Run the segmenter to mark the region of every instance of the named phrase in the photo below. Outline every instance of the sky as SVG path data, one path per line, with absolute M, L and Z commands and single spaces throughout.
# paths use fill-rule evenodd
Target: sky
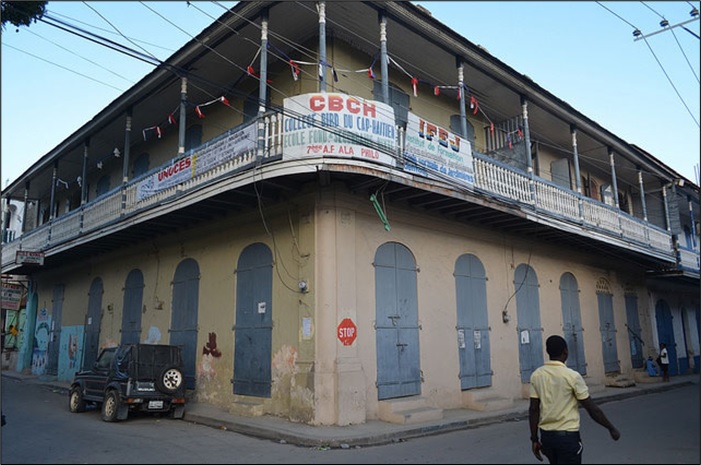
M 622 139 L 645 150 L 685 178 L 699 185 L 700 141 L 700 58 L 699 16 L 690 16 L 692 8 L 701 9 L 698 2 L 677 1 L 647 2 L 620 1 L 608 2 L 582 1 L 568 2 L 500 1 L 419 1 L 434 17 L 470 41 L 486 48 L 491 54 Z M 153 66 L 40 21 L 18 29 L 7 23 L 1 38 L 1 178 L 3 188 L 152 70 Z M 46 10 L 50 15 L 133 48 L 146 50 L 163 61 L 237 2 L 173 1 L 99 1 L 81 2 L 49 0 Z M 665 30 L 659 24 L 664 18 L 670 23 Z M 639 40 L 632 34 L 637 28 L 642 33 Z M 387 48 L 391 52 L 391 36 Z

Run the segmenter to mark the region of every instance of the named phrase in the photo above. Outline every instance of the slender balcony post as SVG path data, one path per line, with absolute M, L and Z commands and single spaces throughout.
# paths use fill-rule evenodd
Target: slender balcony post
M 524 146 L 528 177 L 529 177 L 529 184 L 531 195 L 531 200 L 535 206 L 536 202 L 536 194 L 533 169 L 531 155 L 530 144 L 530 135 L 527 104 L 528 104 L 525 96 L 521 95 L 520 99 L 522 108 L 522 115 L 524 127 Z
M 618 210 L 620 208 L 618 195 L 617 180 L 615 165 L 614 153 L 611 147 L 608 147 L 609 158 L 610 162 L 612 181 L 612 185 L 614 201 L 614 205 Z
M 24 198 L 24 206 L 22 214 L 22 224 L 20 228 L 20 236 L 26 231 L 26 226 L 27 212 L 29 203 L 28 196 L 29 198 L 30 181 L 25 181 Z
M 671 224 L 669 208 L 668 203 L 667 185 L 663 181 L 662 184 L 663 206 L 664 208 L 666 225 L 666 229 L 671 235 Z
M 88 184 L 87 179 L 87 170 L 89 155 L 89 147 L 90 141 L 88 137 L 84 143 L 84 149 L 82 170 L 81 185 L 81 206 L 85 205 L 88 199 L 87 192 L 87 188 Z
M 181 77 L 181 91 L 180 112 L 179 129 L 178 150 L 178 154 L 184 154 L 185 150 L 186 128 L 187 99 L 187 77 Z
M 691 195 L 687 195 L 687 201 L 689 210 L 690 220 L 690 233 L 692 249 L 696 251 L 697 244 L 696 243 L 696 239 L 695 226 L 696 220 L 694 216 L 692 199 Z
M 129 177 L 129 163 L 130 141 L 132 126 L 132 109 L 128 108 L 126 116 L 125 139 L 123 154 L 122 190 L 121 203 L 121 214 L 124 215 L 126 211 L 126 207 L 127 185 Z
M 319 20 L 319 75 L 320 79 L 319 84 L 319 88 L 320 92 L 326 92 L 326 26 L 325 1 L 318 2 Z
M 265 127 L 263 117 L 266 110 L 267 92 L 267 58 L 268 36 L 268 11 L 267 9 L 262 13 L 261 22 L 261 39 L 260 62 L 259 95 L 258 125 L 257 146 L 257 160 L 262 160 L 264 154 L 265 140 Z
M 581 182 L 580 175 L 580 169 L 578 153 L 577 134 L 577 130 L 576 125 L 572 124 L 570 127 L 572 138 L 573 155 L 575 168 L 575 181 L 576 190 L 578 194 L 578 199 L 579 217 L 583 222 L 583 195 Z
M 458 86 L 460 98 L 459 102 L 460 112 L 461 129 L 462 133 L 461 135 L 463 138 L 467 138 L 467 123 L 466 108 L 464 86 L 464 65 L 458 57 Z
M 639 188 L 640 186 L 640 197 L 643 213 L 643 218 L 645 222 L 648 222 L 648 217 L 646 205 L 644 185 L 643 181 L 642 170 L 640 166 L 638 166 L 637 169 Z
M 56 160 L 53 167 L 52 179 L 51 188 L 50 198 L 49 213 L 49 221 L 52 221 L 55 216 L 55 209 L 54 205 L 55 201 L 55 194 L 56 186 L 58 178 L 58 160 Z
M 386 28 L 387 24 L 387 20 L 384 13 L 380 13 L 380 55 L 381 63 L 382 85 L 383 102 L 388 105 L 391 104 L 389 94 L 388 58 L 387 45 L 387 32 Z
M 10 242 L 9 239 L 9 235 L 10 211 L 10 205 L 11 197 L 3 197 L 2 200 L 2 229 L 2 243 Z

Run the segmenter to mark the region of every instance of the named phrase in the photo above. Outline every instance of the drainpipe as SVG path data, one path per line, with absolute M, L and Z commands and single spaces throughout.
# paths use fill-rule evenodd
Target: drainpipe
M 266 110 L 267 92 L 267 58 L 268 36 L 268 9 L 262 12 L 261 25 L 261 44 L 260 63 L 259 98 L 258 123 L 258 134 L 257 155 L 258 161 L 263 158 L 265 142 L 265 125 L 262 117 Z
M 582 195 L 583 195 L 580 176 L 580 169 L 578 153 L 577 134 L 577 128 L 575 124 L 571 124 L 570 129 L 572 137 L 572 141 L 575 172 L 575 178 L 576 182 L 575 184 L 578 195 L 578 202 L 579 214 L 580 220 L 583 220 L 583 202 Z
M 319 84 L 319 88 L 320 92 L 326 92 L 326 24 L 325 1 L 321 1 L 318 3 L 319 19 L 319 75 L 320 79 Z
M 527 171 L 529 178 L 529 185 L 531 193 L 531 199 L 534 204 L 536 203 L 536 195 L 534 179 L 534 175 L 531 157 L 530 143 L 530 135 L 527 105 L 528 103 L 525 96 L 521 95 L 520 97 L 522 109 L 522 115 L 524 127 L 524 145 L 527 167 Z
M 187 77 L 181 77 L 181 93 L 180 112 L 179 131 L 178 150 L 178 154 L 184 154 L 185 150 L 186 128 L 187 99 Z
M 382 81 L 382 88 L 383 102 L 389 105 L 391 104 L 389 94 L 388 58 L 387 49 L 387 33 L 386 29 L 387 21 L 384 13 L 380 13 L 380 40 L 381 52 L 380 50 Z
M 132 125 L 132 108 L 128 108 L 126 118 L 125 137 L 123 166 L 122 189 L 121 208 L 122 216 L 125 212 L 126 208 L 126 188 L 128 180 L 130 144 L 130 140 Z
M 464 65 L 460 59 L 461 58 L 457 58 L 458 72 L 458 85 L 460 98 L 459 102 L 462 137 L 466 139 L 467 137 L 467 127 L 466 106 L 465 102 L 464 79 Z
M 615 165 L 614 154 L 612 148 L 608 147 L 610 163 L 612 178 L 612 183 L 614 202 L 615 207 L 618 209 L 620 208 L 619 203 L 617 183 Z
M 637 169 L 639 188 L 640 186 L 640 198 L 643 211 L 643 218 L 645 222 L 648 222 L 648 218 L 645 197 L 645 193 L 643 181 L 642 170 L 640 166 L 638 166 Z

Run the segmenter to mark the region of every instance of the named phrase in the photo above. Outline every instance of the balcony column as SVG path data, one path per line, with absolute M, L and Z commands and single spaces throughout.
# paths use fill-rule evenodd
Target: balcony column
M 187 99 L 187 77 L 181 77 L 181 90 L 180 113 L 179 127 L 178 150 L 178 154 L 184 154 L 185 150 L 186 128 Z
M 51 191 L 50 195 L 49 216 L 49 221 L 53 220 L 55 216 L 55 209 L 54 205 L 55 201 L 55 194 L 56 186 L 58 178 L 58 159 L 54 163 L 52 176 Z
M 620 208 L 619 203 L 617 183 L 617 179 L 616 175 L 614 154 L 612 148 L 608 146 L 608 151 L 610 163 L 612 180 L 612 185 L 614 201 L 614 205 L 618 210 Z
M 458 90 L 460 98 L 459 101 L 460 112 L 461 130 L 462 131 L 461 135 L 463 138 L 467 138 L 467 123 L 466 108 L 464 86 L 464 65 L 460 59 L 461 58 L 457 58 L 458 64 Z
M 22 224 L 20 228 L 20 236 L 26 231 L 26 225 L 27 213 L 29 202 L 28 198 L 29 196 L 30 182 L 26 180 L 25 184 L 24 195 L 24 205 L 22 215 Z
M 669 208 L 668 203 L 667 185 L 662 181 L 662 188 L 663 204 L 665 215 L 665 223 L 666 229 L 671 235 L 671 225 Z
M 87 176 L 87 170 L 89 155 L 89 147 L 90 141 L 88 137 L 84 143 L 84 150 L 82 172 L 82 176 L 80 185 L 81 189 L 81 207 L 87 203 L 88 198 L 87 185 L 88 187 Z
M 386 32 L 387 20 L 385 14 L 382 12 L 379 19 L 380 27 L 380 55 L 381 63 L 382 87 L 383 103 L 390 105 L 389 86 L 388 65 L 387 42 L 387 30 Z
M 325 1 L 318 2 L 319 22 L 319 77 L 320 75 L 319 88 L 320 92 L 326 92 L 326 24 Z
M 259 96 L 258 124 L 257 157 L 258 161 L 263 158 L 265 145 L 265 125 L 263 120 L 263 116 L 266 110 L 267 92 L 267 59 L 268 37 L 268 11 L 267 9 L 262 12 L 261 21 L 261 38 L 260 61 Z
M 580 220 L 583 220 L 583 201 L 582 197 L 583 193 L 582 190 L 579 160 L 578 154 L 577 133 L 577 129 L 575 124 L 570 124 L 570 129 L 572 137 L 572 142 L 574 163 L 575 171 L 575 180 L 576 190 L 578 194 L 578 202 L 579 214 Z
M 529 184 L 531 195 L 531 200 L 535 205 L 536 199 L 536 195 L 533 169 L 531 155 L 530 144 L 530 135 L 527 105 L 528 103 L 525 96 L 521 95 L 520 99 L 522 108 L 522 115 L 524 127 L 524 147 L 527 166 L 527 171 L 529 178 Z
M 640 197 L 643 213 L 643 218 L 646 223 L 648 219 L 645 197 L 645 193 L 643 181 L 642 170 L 640 166 L 638 166 L 637 169 L 639 188 L 640 186 Z
M 689 210 L 690 220 L 690 232 L 692 249 L 695 250 L 697 246 L 696 241 L 696 220 L 694 216 L 692 198 L 690 195 L 687 195 L 687 201 Z
M 122 190 L 121 203 L 121 213 L 124 214 L 126 209 L 126 200 L 127 194 L 126 189 L 128 180 L 129 170 L 130 139 L 131 138 L 132 122 L 132 108 L 128 108 L 126 116 L 125 139 L 123 154 Z
M 10 215 L 10 206 L 11 196 L 2 198 L 2 233 L 2 243 L 10 242 L 9 237 Z

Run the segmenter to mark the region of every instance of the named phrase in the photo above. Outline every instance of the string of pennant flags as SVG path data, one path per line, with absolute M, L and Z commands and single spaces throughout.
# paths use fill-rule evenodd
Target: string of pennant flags
M 419 83 L 432 87 L 434 96 L 440 96 L 443 90 L 456 91 L 457 99 L 460 100 L 463 92 L 470 95 L 469 105 L 473 115 L 482 114 L 489 123 L 490 134 L 494 134 L 497 129 L 506 135 L 509 148 L 513 148 L 512 138 L 516 135 L 523 140 L 523 133 L 520 127 L 512 131 L 507 131 L 500 128 L 496 128 L 494 123 L 480 106 L 477 98 L 470 92 L 468 87 L 463 83 L 456 85 L 437 85 L 418 78 L 408 72 L 394 59 L 388 55 L 388 62 L 394 65 L 410 79 L 414 97 L 418 97 Z M 339 69 L 324 61 L 314 62 L 294 60 L 269 42 L 267 48 L 272 48 L 286 60 L 290 68 L 293 79 L 297 81 L 301 73 L 300 66 L 311 66 L 318 67 L 318 76 L 320 81 L 324 81 L 326 68 L 331 70 L 334 82 L 338 82 L 338 72 L 355 73 L 366 73 L 369 79 L 376 80 L 376 75 L 373 69 L 379 56 L 379 52 L 375 54 L 371 63 L 367 68 L 353 70 L 347 69 Z M 230 107 L 230 101 L 223 95 L 214 99 L 194 106 L 195 113 L 199 119 L 204 119 L 205 115 L 202 109 L 208 106 L 219 102 Z M 163 122 L 141 130 L 145 142 L 148 138 L 148 134 L 153 133 L 159 140 L 163 134 Z M 260 80 L 260 76 L 253 65 L 261 53 L 261 47 L 259 47 L 255 55 L 246 69 L 246 74 Z M 167 125 L 177 125 L 178 123 L 174 115 L 178 108 L 177 107 L 167 115 Z M 268 79 L 267 83 L 271 85 L 272 81 Z

